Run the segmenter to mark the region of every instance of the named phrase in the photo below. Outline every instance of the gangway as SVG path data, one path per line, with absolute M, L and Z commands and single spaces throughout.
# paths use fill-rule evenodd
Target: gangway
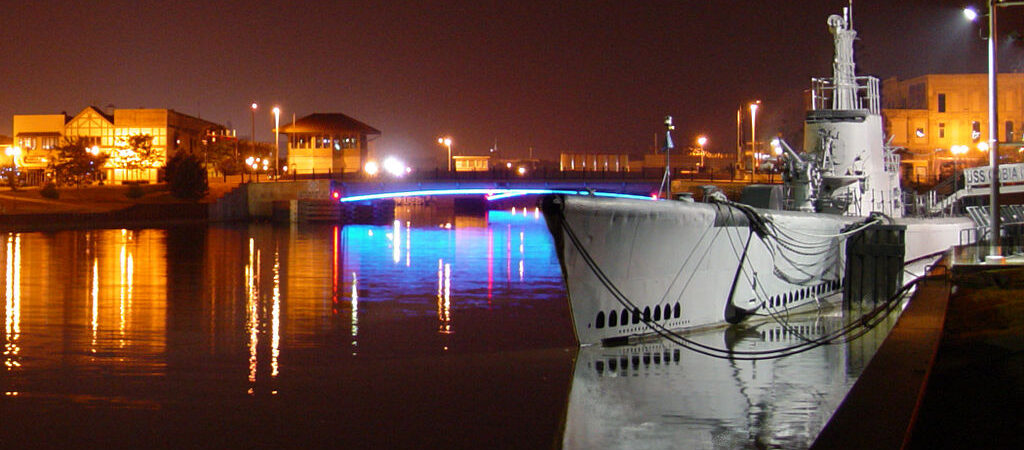
M 928 212 L 933 215 L 940 214 L 946 211 L 950 211 L 955 204 L 962 199 L 969 197 L 988 196 L 990 193 L 990 187 L 966 187 L 954 192 L 942 199 L 931 203 L 928 208 Z M 1002 185 L 1000 188 L 1000 194 L 1024 193 L 1024 185 Z

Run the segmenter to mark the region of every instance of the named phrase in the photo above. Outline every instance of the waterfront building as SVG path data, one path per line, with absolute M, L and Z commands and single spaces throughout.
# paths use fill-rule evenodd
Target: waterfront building
M 107 154 L 109 158 L 103 168 L 104 178 L 110 182 L 157 182 L 159 168 L 165 165 L 168 159 L 179 151 L 201 152 L 203 140 L 210 136 L 233 135 L 224 126 L 168 109 L 117 109 L 108 113 L 90 105 L 73 117 L 66 114 L 17 114 L 13 116 L 14 163 L 24 171 L 45 172 L 56 156 L 57 149 L 68 139 L 81 139 L 96 152 Z M 138 137 L 143 137 L 142 144 L 149 148 L 144 152 L 131 144 Z
M 453 156 L 453 164 L 456 172 L 487 172 L 490 168 L 490 156 L 463 156 Z
M 954 169 L 988 164 L 988 144 L 989 139 L 987 74 L 930 74 L 904 80 L 893 78 L 885 80 L 882 87 L 883 113 L 887 135 L 892 136 L 892 145 L 905 148 L 901 161 L 903 178 L 908 181 L 929 180 L 952 174 Z M 1024 122 L 1024 74 L 1007 73 L 998 75 L 998 92 L 1000 157 L 1004 161 L 1019 161 L 1022 145 L 1022 126 Z
M 560 171 L 590 171 L 613 172 L 628 172 L 630 169 L 629 154 L 597 153 L 561 153 L 560 158 Z
M 293 121 L 293 123 L 281 126 L 279 132 L 287 136 L 286 166 L 290 172 L 305 173 L 318 172 L 316 173 L 348 173 L 360 171 L 368 161 L 371 153 L 370 143 L 373 139 L 381 134 L 379 130 L 346 115 L 338 113 L 315 113 Z

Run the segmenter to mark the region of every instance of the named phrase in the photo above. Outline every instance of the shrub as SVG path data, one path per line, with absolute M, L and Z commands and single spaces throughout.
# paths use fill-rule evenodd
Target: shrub
M 39 194 L 45 198 L 52 199 L 59 199 L 59 192 L 55 183 L 51 182 L 46 182 L 42 187 Z
M 166 175 L 172 195 L 179 198 L 197 200 L 208 194 L 208 187 L 207 173 L 202 161 L 198 156 L 184 152 L 178 152 L 168 161 L 165 170 Z

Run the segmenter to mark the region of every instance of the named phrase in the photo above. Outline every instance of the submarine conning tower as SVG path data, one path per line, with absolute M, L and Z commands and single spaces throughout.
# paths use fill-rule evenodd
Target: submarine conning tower
M 817 162 L 821 179 L 815 181 L 818 191 L 815 207 L 816 211 L 847 215 L 865 216 L 873 212 L 881 212 L 892 217 L 901 216 L 903 209 L 902 194 L 899 183 L 899 157 L 885 145 L 880 107 L 879 83 L 877 78 L 869 76 L 856 76 L 853 55 L 853 44 L 857 34 L 850 26 L 849 11 L 844 7 L 844 15 L 831 15 L 826 22 L 834 39 L 835 53 L 832 78 L 812 78 L 811 107 L 805 121 L 803 149 Z

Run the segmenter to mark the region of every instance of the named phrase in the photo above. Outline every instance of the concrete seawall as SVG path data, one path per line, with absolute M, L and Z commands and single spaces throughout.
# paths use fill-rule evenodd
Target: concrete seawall
M 274 202 L 289 202 L 293 200 L 304 200 L 308 199 L 325 200 L 330 198 L 332 184 L 331 180 L 311 180 L 307 181 L 285 181 L 273 183 L 258 183 L 242 184 L 209 206 L 209 221 L 268 220 L 274 217 Z

